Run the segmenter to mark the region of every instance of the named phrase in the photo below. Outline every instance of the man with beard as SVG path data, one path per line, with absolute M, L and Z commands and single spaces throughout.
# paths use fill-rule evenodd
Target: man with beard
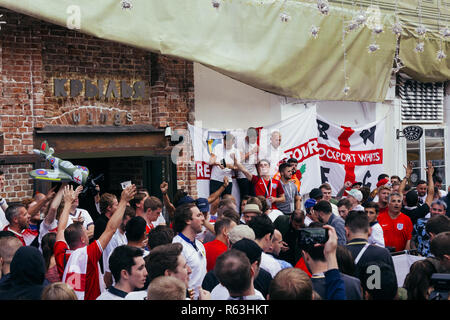
M 398 193 L 391 193 L 388 204 L 388 212 L 381 213 L 378 218 L 379 223 L 383 229 L 385 244 L 386 248 L 390 247 L 397 251 L 410 250 L 411 248 L 410 243 L 412 236 L 413 225 L 409 217 L 401 212 L 403 196 Z
M 3 230 L 12 232 L 22 243 L 25 247 L 27 245 L 24 238 L 23 233 L 25 230 L 29 228 L 30 219 L 30 215 L 29 215 L 27 210 L 24 205 L 20 204 L 14 204 L 9 206 L 6 210 L 5 215 L 9 223 Z
M 283 188 L 286 201 L 277 203 L 277 208 L 286 215 L 290 215 L 295 209 L 300 209 L 301 203 L 301 197 L 296 185 L 291 179 L 292 177 L 292 166 L 287 163 L 283 163 L 279 165 L 280 178 L 280 182 Z

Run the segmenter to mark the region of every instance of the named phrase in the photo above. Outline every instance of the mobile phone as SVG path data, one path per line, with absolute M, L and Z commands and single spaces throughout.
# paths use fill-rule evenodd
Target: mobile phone
M 299 234 L 299 245 L 302 247 L 308 246 L 312 246 L 315 244 L 325 244 L 328 240 L 328 230 L 323 228 L 301 228 Z
M 131 181 L 124 181 L 126 182 L 121 182 L 121 186 L 123 190 L 124 189 L 130 185 L 131 185 Z

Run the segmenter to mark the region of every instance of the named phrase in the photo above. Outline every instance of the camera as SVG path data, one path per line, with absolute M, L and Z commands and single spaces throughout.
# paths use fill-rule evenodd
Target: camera
M 321 228 L 301 228 L 299 232 L 299 243 L 300 247 L 307 247 L 314 246 L 314 244 L 325 244 L 328 240 L 328 233 L 327 229 Z
M 429 300 L 447 300 L 450 289 L 450 274 L 444 273 L 434 273 L 431 277 L 431 284 L 434 289 L 434 291 L 430 293 Z

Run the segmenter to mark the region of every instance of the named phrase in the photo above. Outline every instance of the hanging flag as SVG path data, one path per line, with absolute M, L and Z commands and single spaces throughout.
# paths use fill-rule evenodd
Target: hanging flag
M 322 183 L 328 182 L 332 188 L 332 194 L 335 195 L 342 187 L 345 181 L 356 182 L 362 182 L 363 186 L 368 186 L 371 190 L 376 186 L 378 174 L 383 173 L 383 146 L 385 126 L 385 119 L 358 127 L 352 127 L 340 126 L 329 121 L 318 115 L 317 120 L 318 139 L 320 154 L 320 175 Z

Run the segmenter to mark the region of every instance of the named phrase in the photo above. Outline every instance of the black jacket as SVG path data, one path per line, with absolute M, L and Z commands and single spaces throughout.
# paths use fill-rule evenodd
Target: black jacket
M 46 271 L 44 259 L 41 253 L 36 247 L 25 246 L 18 249 L 12 260 L 10 268 L 10 278 L 0 285 L 0 300 L 40 300 L 44 285 L 45 273 Z

